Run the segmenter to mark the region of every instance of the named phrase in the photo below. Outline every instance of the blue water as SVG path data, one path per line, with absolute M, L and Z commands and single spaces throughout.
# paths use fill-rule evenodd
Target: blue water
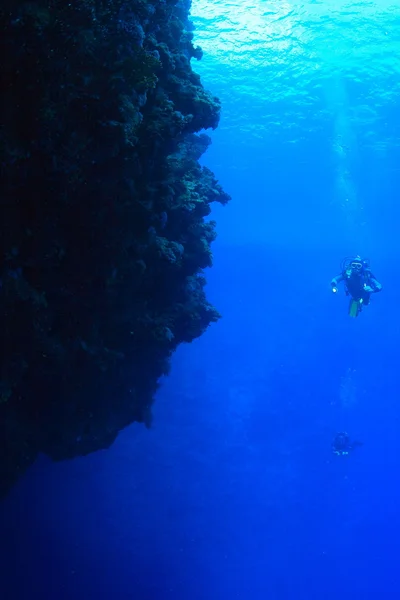
M 400 87 L 400 8 L 395 2 L 293 1 L 232 0 L 224 2 L 195 0 L 192 11 L 197 41 L 204 49 L 204 59 L 194 65 L 207 88 L 223 100 L 221 126 L 212 134 L 213 144 L 203 159 L 233 198 L 231 204 L 213 211 L 220 227 L 207 292 L 224 317 L 197 342 L 180 348 L 174 358 L 171 376 L 163 382 L 155 407 L 154 427 L 149 431 L 136 424 L 124 431 L 110 450 L 66 463 L 52 464 L 43 457 L 14 489 L 0 510 L 0 595 L 6 600 L 338 600 L 399 600 L 400 485 L 399 360 L 400 319 L 396 310 L 400 293 L 399 243 Z M 329 283 L 345 254 L 366 254 L 384 288 L 356 320 L 348 318 L 345 294 L 331 295 Z M 331 454 L 331 438 L 342 428 L 365 443 L 348 458 Z

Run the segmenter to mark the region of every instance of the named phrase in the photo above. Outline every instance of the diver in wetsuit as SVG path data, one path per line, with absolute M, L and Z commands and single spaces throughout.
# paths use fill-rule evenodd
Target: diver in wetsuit
M 340 432 L 336 434 L 336 435 L 332 443 L 332 449 L 333 453 L 339 456 L 343 456 L 347 455 L 358 446 L 363 446 L 362 442 L 356 441 L 351 441 L 349 435 L 345 432 Z
M 371 294 L 382 291 L 382 285 L 373 274 L 370 268 L 368 261 L 358 255 L 353 258 L 347 258 L 342 262 L 340 275 L 332 279 L 331 284 L 332 292 L 337 294 L 338 288 L 338 284 L 343 281 L 346 289 L 346 295 L 350 295 L 351 299 L 349 313 L 353 301 L 358 302 L 356 317 L 361 310 L 362 306 L 369 304 Z

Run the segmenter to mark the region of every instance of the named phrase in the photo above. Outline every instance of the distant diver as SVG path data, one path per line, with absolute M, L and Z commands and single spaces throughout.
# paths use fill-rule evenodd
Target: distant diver
M 340 432 L 336 434 L 336 435 L 332 443 L 332 449 L 333 453 L 339 456 L 346 456 L 357 447 L 362 446 L 362 442 L 356 441 L 351 441 L 349 435 L 345 432 Z
M 341 266 L 341 274 L 331 280 L 332 293 L 338 293 L 338 284 L 343 281 L 344 283 L 346 295 L 351 297 L 349 305 L 349 315 L 352 317 L 357 317 L 361 311 L 363 306 L 369 304 L 371 294 L 382 291 L 382 285 L 376 278 L 371 271 L 368 259 L 363 259 L 358 255 L 354 257 L 348 257 L 343 260 Z

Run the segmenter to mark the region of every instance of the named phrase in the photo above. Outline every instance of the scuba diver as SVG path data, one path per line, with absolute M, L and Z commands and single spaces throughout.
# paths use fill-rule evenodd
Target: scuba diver
M 344 456 L 349 454 L 353 450 L 357 447 L 362 446 L 362 442 L 356 441 L 351 441 L 348 434 L 345 432 L 340 432 L 336 434 L 336 435 L 332 443 L 332 449 L 333 453 L 339 456 Z
M 382 291 L 382 286 L 371 271 L 368 260 L 363 259 L 358 255 L 354 257 L 348 257 L 343 260 L 341 266 L 341 274 L 331 280 L 332 293 L 337 293 L 338 289 L 338 284 L 342 281 L 344 282 L 346 294 L 351 296 L 349 307 L 349 315 L 356 318 L 361 311 L 363 305 L 369 304 L 371 294 Z

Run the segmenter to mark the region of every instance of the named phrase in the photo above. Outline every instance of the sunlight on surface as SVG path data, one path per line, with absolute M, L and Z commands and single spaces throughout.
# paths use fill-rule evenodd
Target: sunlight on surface
M 400 2 L 391 0 L 368 1 L 320 0 L 299 1 L 295 0 L 193 0 L 191 13 L 195 28 L 195 41 L 204 49 L 204 60 L 195 66 L 208 86 L 215 83 L 215 91 L 221 98 L 225 113 L 229 115 L 230 135 L 238 137 L 238 143 L 272 145 L 276 148 L 300 147 L 309 139 L 328 139 L 331 150 L 331 165 L 334 175 L 334 202 L 341 210 L 350 229 L 356 229 L 362 238 L 365 221 L 364 209 L 357 187 L 356 171 L 362 169 L 359 150 L 368 148 L 379 158 L 384 159 L 389 149 L 400 144 L 396 131 L 388 125 L 388 116 L 397 105 L 400 89 Z
M 194 0 L 191 12 L 195 24 L 206 33 L 201 43 L 207 55 L 218 56 L 219 61 L 232 67 L 249 68 L 271 61 L 275 64 L 292 62 L 295 55 L 305 60 L 304 68 L 319 69 L 323 64 L 344 67 L 349 63 L 360 61 L 377 53 L 381 56 L 396 49 L 400 38 L 390 29 L 394 21 L 400 14 L 400 5 L 390 0 L 382 0 L 378 2 L 349 2 L 338 0 L 300 2 L 284 0 L 267 1 L 257 0 L 231 0 L 227 2 L 217 2 L 209 0 Z

